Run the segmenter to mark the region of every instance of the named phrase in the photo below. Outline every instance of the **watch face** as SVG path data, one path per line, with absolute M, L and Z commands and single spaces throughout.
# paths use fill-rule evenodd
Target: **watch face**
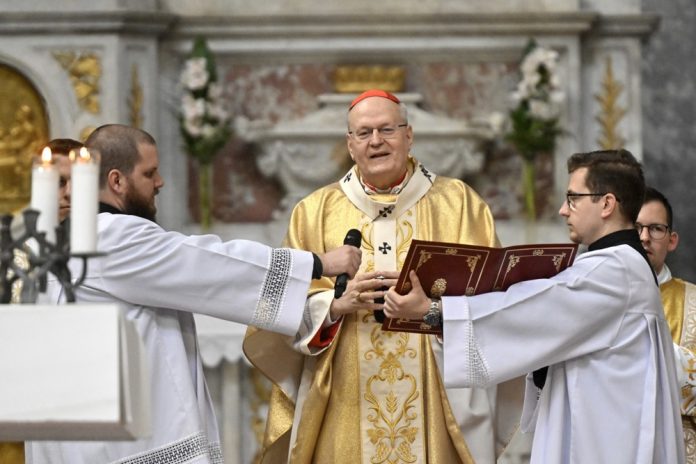
M 431 326 L 434 325 L 434 320 L 433 322 L 434 316 L 433 314 L 426 314 L 423 319 L 425 323 Z
M 435 326 L 440 325 L 440 316 L 438 313 L 434 312 L 428 312 L 423 318 L 425 323 L 431 326 Z

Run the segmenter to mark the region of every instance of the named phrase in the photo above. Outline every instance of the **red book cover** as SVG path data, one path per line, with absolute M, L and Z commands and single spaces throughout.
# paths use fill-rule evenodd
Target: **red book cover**
M 408 252 L 396 286 L 396 291 L 401 294 L 407 294 L 411 287 L 408 275 L 411 270 L 415 271 L 426 293 L 431 297 L 473 295 L 495 291 L 503 291 L 515 283 L 527 280 L 552 277 L 571 265 L 577 253 L 578 244 L 534 244 L 518 245 L 500 248 L 451 243 L 413 240 Z M 419 320 L 395 319 L 385 318 L 382 330 L 440 334 L 441 328 L 430 326 Z

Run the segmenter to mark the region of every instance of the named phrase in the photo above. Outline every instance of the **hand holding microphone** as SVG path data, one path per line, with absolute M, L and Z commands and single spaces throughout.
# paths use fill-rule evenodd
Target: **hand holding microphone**
M 350 229 L 347 234 L 344 240 L 344 246 L 346 245 L 354 247 L 359 250 L 362 238 L 360 230 L 354 229 Z M 340 298 L 345 290 L 347 285 L 347 282 L 351 276 L 345 272 L 338 275 L 336 279 L 335 286 L 335 291 L 334 295 L 336 299 Z M 355 273 L 353 271 L 353 276 Z
M 346 280 L 353 277 L 359 268 L 361 260 L 361 251 L 359 247 L 361 238 L 359 230 L 350 229 L 358 234 L 357 245 L 346 244 L 317 257 L 321 260 L 321 266 L 322 270 L 321 275 L 328 277 L 346 275 Z

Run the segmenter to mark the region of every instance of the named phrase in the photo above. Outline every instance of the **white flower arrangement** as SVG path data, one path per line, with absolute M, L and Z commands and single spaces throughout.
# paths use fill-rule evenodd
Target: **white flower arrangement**
M 220 149 L 225 145 L 231 134 L 230 127 L 230 114 L 226 109 L 222 87 L 216 81 L 216 74 L 213 56 L 203 39 L 197 39 L 190 58 L 186 60 L 181 76 L 181 83 L 184 89 L 181 101 L 180 116 L 180 126 L 187 153 L 198 160 L 202 164 L 209 164 Z
M 181 74 L 181 82 L 183 89 L 179 114 L 181 132 L 184 142 L 186 152 L 198 162 L 199 194 L 201 225 L 203 229 L 209 228 L 211 221 L 210 201 L 211 175 L 211 165 L 214 158 L 231 137 L 230 122 L 230 114 L 225 107 L 225 101 L 222 87 L 216 82 L 217 77 L 213 55 L 203 38 L 199 38 L 195 40 L 191 55 L 186 61 Z
M 565 94 L 560 88 L 560 79 L 557 72 L 557 66 L 559 57 L 556 51 L 539 46 L 532 40 L 520 66 L 520 70 L 522 78 L 510 96 L 516 106 L 510 111 L 511 129 L 506 137 L 517 149 L 520 154 L 526 159 L 533 159 L 537 153 L 554 151 L 557 136 L 562 132 L 559 126 L 559 118 L 565 98 Z
M 565 99 L 557 69 L 559 56 L 556 51 L 539 46 L 532 39 L 527 47 L 520 68 L 521 78 L 516 89 L 510 94 L 515 106 L 509 113 L 510 119 L 510 130 L 505 136 L 524 160 L 524 170 L 523 179 L 525 198 L 525 207 L 530 218 L 536 218 L 534 161 L 537 155 L 544 153 L 551 153 L 555 148 L 557 137 L 563 132 L 558 123 Z

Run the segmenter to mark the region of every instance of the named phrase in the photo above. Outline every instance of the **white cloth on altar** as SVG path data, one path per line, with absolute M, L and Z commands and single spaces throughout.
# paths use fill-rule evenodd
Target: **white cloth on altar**
M 167 232 L 151 221 L 128 215 L 101 213 L 98 217 L 98 248 L 105 256 L 89 260 L 87 278 L 77 292 L 77 302 L 116 302 L 121 304 L 127 318 L 133 320 L 145 346 L 151 390 L 150 402 L 153 432 L 150 438 L 131 441 L 95 442 L 30 442 L 26 444 L 27 464 L 75 464 L 130 463 L 145 464 L 222 463 L 220 441 L 212 404 L 205 384 L 192 312 L 200 313 L 288 334 L 297 332 L 302 317 L 314 261 L 311 253 L 287 249 L 274 249 L 255 242 L 236 240 L 224 242 L 214 235 L 187 236 L 174 232 Z M 55 280 L 49 283 L 49 298 L 56 303 L 62 299 L 62 290 Z M 70 262 L 73 276 L 80 272 L 81 262 Z
M 673 464 L 684 462 L 682 430 L 679 412 L 679 393 L 670 333 L 663 315 L 659 291 L 645 258 L 626 244 L 583 253 L 573 266 L 553 278 L 520 283 L 503 292 L 497 292 L 471 297 L 443 297 L 445 383 L 449 386 L 487 386 L 549 365 L 545 387 L 540 392 L 528 375 L 522 426 L 535 432 L 531 464 L 596 463 L 629 464 Z

